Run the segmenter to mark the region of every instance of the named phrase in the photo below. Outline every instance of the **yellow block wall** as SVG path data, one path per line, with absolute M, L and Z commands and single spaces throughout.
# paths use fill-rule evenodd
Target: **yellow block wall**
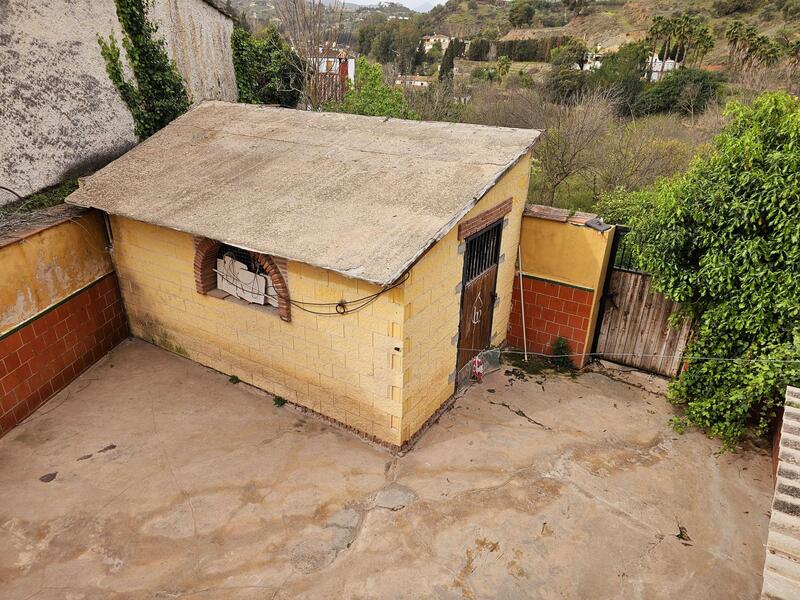
M 193 272 L 194 248 L 192 235 L 112 216 L 113 256 L 133 334 L 301 405 L 397 446 L 401 443 L 403 315 L 405 305 L 402 286 L 380 296 L 378 300 L 357 313 L 331 317 L 310 314 L 292 306 L 291 323 L 283 322 L 276 312 L 197 294 Z M 287 283 L 292 300 L 314 302 L 353 299 L 377 292 L 379 287 L 289 260 Z
M 19 240 L 0 246 L 0 273 L 3 283 L 0 287 L 0 334 L 10 330 L 112 271 L 111 260 L 106 250 L 107 242 L 105 228 L 101 212 L 89 211 L 76 218 L 44 228 Z
M 603 279 L 604 270 L 613 237 L 613 229 L 602 233 L 584 226 L 527 216 L 522 220 L 522 243 L 521 248 L 523 273 L 529 275 L 555 282 L 593 290 L 597 290 Z
M 612 228 L 602 233 L 584 226 L 527 216 L 522 219 L 521 243 L 522 269 L 523 274 L 554 282 L 580 287 L 594 292 L 594 299 L 589 320 L 590 324 L 584 344 L 585 352 L 589 353 L 597 324 L 600 304 L 616 228 Z
M 455 226 L 445 237 L 425 254 L 411 269 L 409 278 L 404 285 L 405 312 L 404 333 L 404 384 L 403 395 L 402 442 L 407 441 L 454 392 L 454 382 L 451 377 L 456 367 L 459 324 L 461 295 L 457 288 L 462 279 L 463 254 L 459 254 L 458 226 Z M 528 154 L 499 181 L 461 221 L 468 220 L 509 198 L 513 198 L 513 207 L 502 233 L 501 250 L 504 259 L 499 266 L 496 288 L 498 297 L 493 318 L 492 345 L 499 345 L 505 341 L 510 313 L 517 249 L 520 237 L 520 225 L 527 195 L 530 172 L 530 154 Z

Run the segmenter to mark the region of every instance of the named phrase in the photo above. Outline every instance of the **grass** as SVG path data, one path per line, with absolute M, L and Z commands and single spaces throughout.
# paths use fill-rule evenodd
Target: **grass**
M 0 217 L 7 215 L 27 213 L 61 204 L 68 195 L 78 189 L 78 179 L 69 179 L 59 184 L 49 187 L 30 195 L 23 199 L 0 206 Z

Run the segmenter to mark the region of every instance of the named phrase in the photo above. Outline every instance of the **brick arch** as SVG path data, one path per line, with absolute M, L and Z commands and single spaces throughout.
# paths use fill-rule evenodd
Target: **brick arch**
M 217 277 L 215 272 L 217 256 L 221 246 L 221 242 L 207 238 L 201 238 L 195 237 L 195 249 L 194 270 L 196 289 L 199 294 L 206 294 L 216 288 Z
M 281 319 L 288 322 L 291 321 L 291 315 L 289 295 L 289 291 L 283 276 L 274 260 L 271 256 L 253 252 L 250 253 L 261 266 L 271 280 L 276 293 L 278 297 L 278 312 Z
M 222 243 L 213 239 L 195 237 L 195 249 L 194 270 L 196 289 L 199 294 L 207 294 L 216 288 L 217 277 L 215 272 L 216 262 Z M 274 259 L 270 256 L 254 252 L 250 252 L 264 270 L 271 281 L 278 297 L 278 313 L 281 319 L 287 322 L 291 321 L 291 314 L 288 287 L 283 276 Z

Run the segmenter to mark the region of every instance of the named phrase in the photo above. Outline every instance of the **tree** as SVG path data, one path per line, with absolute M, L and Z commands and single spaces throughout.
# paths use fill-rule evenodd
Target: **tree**
M 235 27 L 231 37 L 232 56 L 238 91 L 239 102 L 248 103 L 275 104 L 291 107 L 296 106 L 300 98 L 302 83 L 298 66 L 300 59 L 283 41 L 274 27 L 270 26 L 260 34 L 258 38 L 253 37 L 241 27 Z
M 452 79 L 453 76 L 454 62 L 457 46 L 456 40 L 454 38 L 445 51 L 439 70 L 439 80 L 443 81 L 447 79 Z
M 317 109 L 326 98 L 322 82 L 315 76 L 318 70 L 321 55 L 334 51 L 341 29 L 343 4 L 342 0 L 275 0 L 274 6 L 290 45 L 301 60 L 295 65 L 302 82 L 302 101 L 308 108 Z
M 687 349 L 687 368 L 670 389 L 672 400 L 685 406 L 685 419 L 722 439 L 726 447 L 731 449 L 751 423 L 763 434 L 781 404 L 786 385 L 800 381 L 800 249 L 798 227 L 800 220 L 800 101 L 786 93 L 774 92 L 762 95 L 750 106 L 732 104 L 728 110 L 730 123 L 715 141 L 712 155 L 696 161 L 686 174 L 661 185 L 649 210 L 633 218 L 633 235 L 640 266 L 652 274 L 653 287 L 684 306 L 687 314 L 695 319 L 694 336 Z
M 497 72 L 501 79 L 505 79 L 508 74 L 509 74 L 512 62 L 509 57 L 505 56 L 500 56 L 497 61 Z
M 132 79 L 127 78 L 121 58 L 121 50 L 112 32 L 107 40 L 98 35 L 97 39 L 106 67 L 107 74 L 131 113 L 134 121 L 136 135 L 141 139 L 145 139 L 188 110 L 190 102 L 183 80 L 174 63 L 168 56 L 164 39 L 158 36 L 158 25 L 148 19 L 148 4 L 146 0 L 115 0 L 117 16 L 123 31 L 122 46 L 125 50 L 132 74 Z
M 702 112 L 710 102 L 718 96 L 721 86 L 721 80 L 714 74 L 703 70 L 686 68 L 668 73 L 664 79 L 657 82 L 648 88 L 636 99 L 631 108 L 632 113 L 637 116 L 667 112 L 683 112 L 688 115 L 685 99 L 692 96 L 691 113 L 697 111 Z
M 325 107 L 329 110 L 362 115 L 394 117 L 404 119 L 415 119 L 419 116 L 410 108 L 406 98 L 400 89 L 383 84 L 381 65 L 372 64 L 365 57 L 359 57 L 356 62 L 356 68 L 355 85 L 349 88 L 341 104 L 332 104 Z
M 534 5 L 532 0 L 513 0 L 511 6 L 509 13 L 509 22 L 515 27 L 525 27 L 530 25 L 533 21 L 535 13 Z

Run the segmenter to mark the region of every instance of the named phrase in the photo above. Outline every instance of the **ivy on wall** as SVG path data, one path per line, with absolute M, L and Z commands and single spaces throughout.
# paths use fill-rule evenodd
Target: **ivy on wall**
M 132 74 L 132 79 L 126 78 L 119 45 L 113 33 L 106 39 L 98 35 L 98 43 L 105 61 L 107 74 L 133 116 L 137 137 L 145 139 L 188 110 L 190 102 L 183 80 L 175 65 L 168 56 L 164 39 L 158 36 L 158 26 L 148 19 L 148 0 L 115 0 L 117 16 L 123 31 L 122 47 L 125 51 Z

